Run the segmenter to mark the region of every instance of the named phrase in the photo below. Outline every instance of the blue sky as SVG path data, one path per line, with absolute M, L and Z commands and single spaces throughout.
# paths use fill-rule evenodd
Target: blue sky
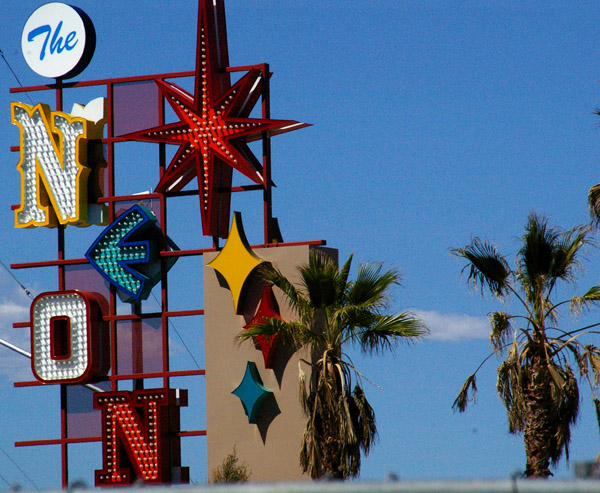
M 272 71 L 271 102 L 273 118 L 296 119 L 314 126 L 273 139 L 274 210 L 286 241 L 324 239 L 345 258 L 353 251 L 358 262 L 380 261 L 403 272 L 403 286 L 395 292 L 392 311 L 414 310 L 431 325 L 431 337 L 417 345 L 400 345 L 394 353 L 372 358 L 353 353 L 354 362 L 383 390 L 367 385 L 367 395 L 378 415 L 379 443 L 363 464 L 361 479 L 383 479 L 390 471 L 405 479 L 470 478 L 506 478 L 525 466 L 522 438 L 508 434 L 504 409 L 494 390 L 496 360 L 492 358 L 479 374 L 477 403 L 461 416 L 450 407 L 465 378 L 489 352 L 486 314 L 499 305 L 469 289 L 460 275 L 463 264 L 449 254 L 449 248 L 466 245 L 474 234 L 493 241 L 512 259 L 528 213 L 536 211 L 550 217 L 552 223 L 566 228 L 588 221 L 586 198 L 589 187 L 599 182 L 600 120 L 592 113 L 600 104 L 600 4 L 594 2 L 466 1 L 329 0 L 322 2 L 290 0 L 226 0 L 230 61 L 232 66 L 268 62 Z M 97 28 L 98 42 L 94 59 L 76 81 L 194 69 L 197 0 L 106 2 L 71 0 L 87 12 Z M 13 448 L 14 440 L 56 437 L 59 406 L 56 389 L 14 389 L 11 382 L 30 378 L 27 362 L 0 347 L 1 445 L 0 462 L 0 490 L 13 481 L 32 488 L 15 463 L 42 489 L 61 485 L 56 448 Z M 55 249 L 54 232 L 15 230 L 10 206 L 19 202 L 18 156 L 8 148 L 18 144 L 18 129 L 10 124 L 10 89 L 18 84 L 0 59 L 0 108 L 4 108 L 0 137 L 0 182 L 3 186 L 0 220 L 0 258 L 5 264 L 40 259 L 40 244 Z M 23 0 L 1 4 L 0 48 L 25 86 L 46 82 L 28 68 L 20 52 L 20 31 L 29 14 L 44 1 Z M 11 325 L 27 318 L 29 300 L 6 272 L 0 272 L 0 337 L 26 347 L 27 335 Z M 582 412 L 572 440 L 571 462 L 594 459 L 600 450 L 600 441 L 591 401 L 582 384 Z M 57 289 L 52 271 L 17 271 L 18 277 L 35 293 Z M 600 281 L 600 252 L 590 250 L 578 292 Z M 243 213 L 250 243 L 261 243 L 261 228 L 252 220 L 253 204 L 233 202 Z M 81 477 L 91 485 L 90 471 L 101 466 L 99 453 L 91 448 L 82 452 Z M 195 481 L 204 482 L 206 474 L 194 457 L 184 457 Z M 574 474 L 563 459 L 555 474 L 566 479 Z M 135 157 L 128 171 L 135 174 L 143 159 Z M 84 90 L 77 102 L 86 103 L 92 98 Z M 578 291 L 570 287 L 561 292 L 567 297 Z M 75 243 L 71 256 L 81 256 Z M 575 323 L 565 314 L 565 327 Z M 95 237 L 93 228 L 82 243 Z M 200 237 L 196 249 L 207 245 Z M 192 344 L 201 352 L 201 340 Z

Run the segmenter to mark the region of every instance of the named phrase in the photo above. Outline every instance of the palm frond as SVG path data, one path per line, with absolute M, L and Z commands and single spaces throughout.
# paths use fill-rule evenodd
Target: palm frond
M 526 400 L 524 392 L 523 375 L 527 371 L 522 365 L 523 354 L 519 350 L 519 345 L 515 339 L 510 347 L 506 358 L 497 369 L 497 380 L 496 387 L 506 409 L 509 423 L 509 433 L 518 433 L 523 431 L 526 415 Z
M 261 336 L 272 336 L 277 335 L 279 343 L 291 348 L 295 348 L 303 344 L 307 337 L 311 337 L 311 334 L 307 334 L 306 327 L 302 324 L 298 322 L 287 322 L 277 318 L 265 317 L 260 324 L 256 324 L 239 332 L 235 337 L 240 343 Z
M 592 222 L 597 227 L 600 223 L 600 183 L 591 187 L 588 193 L 588 206 Z
M 495 295 L 500 298 L 507 294 L 509 286 L 509 277 L 511 272 L 505 259 L 494 246 L 478 238 L 474 238 L 471 243 L 463 248 L 455 248 L 451 249 L 451 253 L 465 259 L 469 262 L 462 270 L 469 269 L 468 279 L 475 287 L 479 286 L 483 292 L 485 286 Z
M 373 310 L 377 310 L 386 306 L 388 299 L 388 293 L 391 286 L 395 284 L 399 284 L 400 276 L 396 270 L 391 270 L 383 271 L 382 265 L 366 264 L 359 266 L 357 276 L 355 281 L 348 283 L 345 299 L 348 305 L 352 305 Z
M 466 380 L 452 406 L 453 410 L 457 410 L 461 413 L 465 411 L 469 401 L 474 401 L 477 389 L 476 384 L 476 378 L 475 374 L 471 374 Z M 469 397 L 469 391 L 471 391 L 471 397 Z
M 597 423 L 600 430 L 600 400 L 599 400 L 595 397 L 593 397 L 593 400 L 595 408 L 597 420 Z
M 550 227 L 546 218 L 541 217 L 534 213 L 529 215 L 524 234 L 522 238 L 522 246 L 518 254 L 518 259 L 519 269 L 526 277 L 534 283 L 542 282 L 547 279 L 551 271 L 554 260 L 556 246 L 560 239 L 560 231 L 556 228 Z
M 301 277 L 301 283 L 302 287 L 305 291 L 306 298 L 312 308 L 323 308 L 329 306 L 334 305 L 339 298 L 338 286 L 339 272 L 337 266 L 331 258 L 321 251 L 311 252 L 309 259 L 309 264 L 301 267 L 299 270 Z
M 549 364 L 560 377 L 558 381 L 554 381 L 553 390 L 554 405 L 556 410 L 558 424 L 556 434 L 556 441 L 550 457 L 552 464 L 556 465 L 564 451 L 568 461 L 569 455 L 569 445 L 571 437 L 571 425 L 576 422 L 579 411 L 579 392 L 576 378 L 571 368 L 567 365 L 563 368 L 557 365 Z
M 339 271 L 338 280 L 339 281 L 338 290 L 342 294 L 345 290 L 347 285 L 352 262 L 353 258 L 353 254 L 351 254 L 342 267 Z
M 376 353 L 386 350 L 392 349 L 396 344 L 402 341 L 410 342 L 421 338 L 428 334 L 428 329 L 422 321 L 406 311 L 397 315 L 385 315 L 377 316 L 376 323 L 369 327 L 358 327 L 355 333 L 356 337 L 351 340 L 358 342 L 362 351 L 369 354 Z
M 556 365 L 552 364 L 548 364 L 548 369 L 555 387 L 559 389 L 565 386 L 565 380 L 562 375 L 562 369 Z
M 581 267 L 580 257 L 583 247 L 593 243 L 589 237 L 590 230 L 589 226 L 578 226 L 566 232 L 561 232 L 560 236 L 556 244 L 550 273 L 553 278 L 571 281 L 574 279 L 574 271 Z
M 570 299 L 570 303 L 571 309 L 574 313 L 578 313 L 585 309 L 589 309 L 600 302 L 600 285 L 596 285 L 591 288 L 585 293 L 581 296 L 576 296 Z
M 512 329 L 510 321 L 512 317 L 505 312 L 499 311 L 490 314 L 491 331 L 490 336 L 490 341 L 495 352 L 497 353 L 501 352 L 506 345 Z
M 280 270 L 275 267 L 270 263 L 266 263 L 259 266 L 259 273 L 262 277 L 269 285 L 273 285 L 279 288 L 284 294 L 289 305 L 300 314 L 306 313 L 308 306 L 307 300 L 303 297 L 301 292 L 288 280 L 286 276 L 282 274 Z
M 309 420 L 301 442 L 300 463 L 302 470 L 306 473 L 313 479 L 319 478 L 323 473 L 322 455 L 320 451 L 321 438 L 314 424 Z
M 594 376 L 594 386 L 597 386 L 600 381 L 600 349 L 593 345 L 589 344 L 584 347 L 584 351 Z
M 582 377 L 587 378 L 589 374 L 589 360 L 586 349 L 579 351 L 577 345 L 569 345 L 568 347 L 572 352 L 578 368 L 579 372 Z
M 377 430 L 374 411 L 367 400 L 363 390 L 359 385 L 355 385 L 352 397 L 357 411 L 359 426 L 359 438 L 362 448 L 367 456 L 377 436 Z

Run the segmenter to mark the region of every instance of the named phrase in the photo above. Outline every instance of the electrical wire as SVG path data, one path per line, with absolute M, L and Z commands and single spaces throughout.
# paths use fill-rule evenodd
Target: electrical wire
M 0 48 L 0 55 L 13 75 L 20 87 L 24 87 L 15 72 L 10 65 L 8 61 L 4 55 L 3 51 Z M 33 104 L 33 102 L 30 97 L 28 93 L 25 93 L 31 104 Z
M 12 458 L 0 445 L 0 450 L 21 473 L 33 486 L 38 492 L 40 490 L 36 484 L 34 482 L 17 463 Z
M 2 479 L 6 484 L 9 488 L 11 488 L 12 484 L 8 482 L 4 476 L 3 477 L 1 473 L 0 475 L 0 479 Z
M 8 273 L 19 285 L 28 296 L 29 296 L 33 301 L 34 297 L 30 291 L 26 288 L 14 274 L 5 264 L 1 259 L 0 262 L 2 266 Z
M 40 490 L 33 481 L 8 453 L 0 445 L 0 450 L 21 473 L 33 486 L 38 492 Z M 0 263 L 4 268 L 19 285 L 32 300 L 34 298 L 30 291 L 23 285 L 0 259 Z M 8 344 L 10 345 L 6 346 L 22 355 L 31 357 L 28 353 L 15 346 Z M 0 474 L 0 478 L 9 486 L 9 488 L 13 486 L 2 476 Z M 4 57 L 0 49 L 0 56 L 1 54 L 3 59 Z M 1 340 L 0 341 L 6 342 Z
M 193 355 L 191 351 L 178 331 L 172 322 L 170 318 L 168 320 L 169 325 L 173 328 L 173 329 L 179 338 L 184 347 L 189 355 L 196 365 L 198 369 L 201 369 L 199 364 Z M 151 293 L 154 299 L 158 305 L 162 310 L 162 305 L 157 298 L 154 293 Z

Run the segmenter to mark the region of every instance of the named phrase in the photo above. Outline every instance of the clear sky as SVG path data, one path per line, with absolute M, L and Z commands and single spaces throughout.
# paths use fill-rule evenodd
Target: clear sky
M 461 416 L 450 409 L 464 379 L 490 351 L 486 316 L 498 303 L 469 289 L 460 275 L 462 263 L 448 253 L 450 247 L 464 246 L 475 235 L 491 240 L 512 260 L 528 213 L 535 211 L 549 216 L 552 223 L 566 228 L 588 221 L 587 190 L 600 181 L 600 119 L 592 114 L 600 104 L 600 3 L 593 1 L 582 2 L 382 0 L 225 0 L 231 66 L 268 62 L 272 71 L 271 98 L 272 117 L 310 122 L 314 126 L 273 139 L 274 210 L 286 241 L 324 239 L 345 258 L 353 251 L 358 262 L 380 261 L 403 272 L 403 281 L 390 308 L 417 312 L 431 324 L 431 337 L 416 345 L 400 345 L 394 353 L 371 358 L 352 353 L 356 365 L 383 390 L 366 384 L 367 395 L 377 414 L 380 441 L 363 464 L 361 479 L 384 479 L 391 471 L 404 479 L 472 478 L 506 478 L 525 467 L 522 438 L 508 434 L 504 409 L 494 390 L 496 361 L 493 357 L 479 374 L 477 403 Z M 75 81 L 194 69 L 197 0 L 69 1 L 87 11 L 97 30 L 97 50 L 89 67 Z M 20 467 L 39 488 L 60 487 L 58 449 L 51 447 L 13 448 L 16 440 L 58 437 L 59 394 L 52 388 L 14 389 L 13 380 L 32 379 L 26 361 L 0 346 L 0 490 L 14 482 L 33 488 Z M 48 258 L 39 248 L 56 249 L 54 232 L 15 230 L 10 205 L 19 203 L 18 155 L 8 148 L 18 144 L 18 129 L 10 124 L 10 101 L 27 97 L 8 94 L 18 82 L 0 59 L 0 150 L 1 168 L 0 258 L 5 264 Z M 0 48 L 24 86 L 46 83 L 28 68 L 20 52 L 20 35 L 25 20 L 43 1 L 23 0 L 0 3 Z M 26 320 L 30 301 L 5 271 L 0 271 L 0 337 L 27 348 L 29 336 L 11 323 Z M 599 436 L 591 399 L 582 384 L 582 414 L 573 434 L 570 470 L 563 459 L 555 474 L 563 478 L 573 477 L 573 462 L 594 459 L 600 450 Z M 34 293 L 57 289 L 53 271 L 16 271 L 21 281 Z M 101 468 L 100 450 L 90 446 L 73 458 L 74 469 L 81 463 L 81 478 L 93 485 L 92 470 Z M 600 251 L 590 250 L 579 292 L 600 281 Z M 201 468 L 203 452 L 189 451 L 182 464 L 191 466 L 192 481 L 205 482 L 207 472 Z M 260 225 L 249 221 L 245 229 L 251 243 L 261 243 Z M 201 353 L 201 331 L 190 344 Z M 100 95 L 83 91 L 78 103 Z M 232 204 L 250 217 L 247 203 Z M 92 228 L 80 248 L 100 230 Z M 570 328 L 573 323 L 566 313 L 561 322 Z M 75 247 L 69 256 L 83 256 Z M 201 240 L 194 248 L 209 246 Z M 37 103 L 40 94 L 29 95 Z

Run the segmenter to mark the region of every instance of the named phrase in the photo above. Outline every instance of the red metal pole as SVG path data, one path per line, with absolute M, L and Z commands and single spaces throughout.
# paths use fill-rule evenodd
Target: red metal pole
M 114 140 L 109 140 L 106 145 L 107 147 L 107 166 L 106 195 L 113 197 L 115 193 L 114 160 Z M 110 327 L 111 363 L 112 375 L 118 374 L 117 335 L 117 320 L 110 320 Z M 107 135 L 108 139 L 112 139 L 114 126 L 113 105 L 114 86 L 113 83 L 107 83 Z M 116 288 L 111 284 L 109 298 L 109 315 L 112 317 L 116 316 L 116 303 Z M 115 202 L 110 201 L 108 205 L 108 222 L 111 223 L 115 217 Z M 111 377 L 111 391 L 118 391 L 118 380 Z
M 143 357 L 143 320 L 140 318 L 136 318 L 131 321 L 132 339 L 132 372 L 135 374 L 141 374 L 144 372 Z M 131 309 L 132 315 L 141 315 L 141 302 L 136 302 L 131 304 Z M 142 390 L 144 387 L 144 379 L 135 379 L 133 383 L 133 390 Z
M 161 317 L 162 339 L 162 355 L 163 387 L 166 388 L 170 387 L 170 380 L 168 374 L 170 368 L 169 351 L 169 327 L 168 304 L 168 271 L 167 267 L 168 257 L 161 256 Z M 161 229 L 165 238 L 167 237 L 167 202 L 166 197 L 162 194 L 160 202 L 160 223 Z
M 265 186 L 263 194 L 264 226 L 264 240 L 265 244 L 269 244 L 272 239 L 271 229 L 272 217 L 272 191 L 271 168 L 271 145 L 269 133 L 263 133 L 262 139 L 263 155 L 263 175 Z M 262 68 L 262 119 L 270 119 L 270 80 L 269 64 L 264 64 Z

